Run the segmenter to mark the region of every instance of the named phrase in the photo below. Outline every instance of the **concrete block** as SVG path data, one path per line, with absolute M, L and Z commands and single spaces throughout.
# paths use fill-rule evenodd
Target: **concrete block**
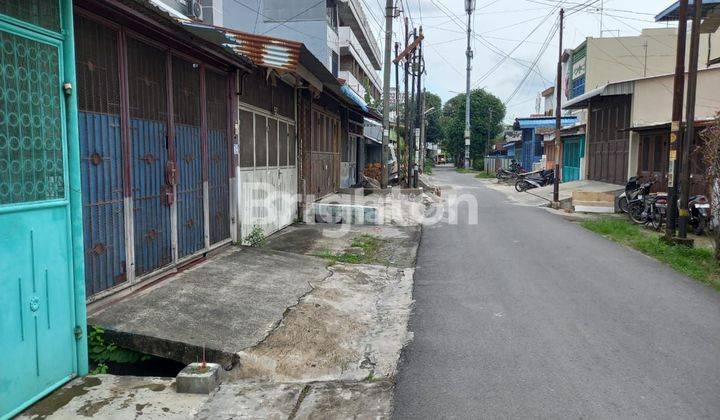
M 182 370 L 176 377 L 177 393 L 202 394 L 210 394 L 218 387 L 220 380 L 220 365 L 213 363 L 206 363 L 205 368 L 200 363 L 192 363 Z
M 614 206 L 589 205 L 577 205 L 577 203 L 574 207 L 575 212 L 582 213 L 591 213 L 608 214 L 612 214 L 616 211 Z
M 315 216 L 314 219 L 316 223 L 324 223 L 335 224 L 339 223 L 352 224 L 360 224 L 376 225 L 380 224 L 380 219 L 378 209 L 369 206 L 349 204 L 314 203 L 313 208 Z
M 615 201 L 615 194 L 612 192 L 606 192 L 584 191 L 572 191 L 572 197 L 573 201 L 598 202 L 611 202 L 611 203 Z

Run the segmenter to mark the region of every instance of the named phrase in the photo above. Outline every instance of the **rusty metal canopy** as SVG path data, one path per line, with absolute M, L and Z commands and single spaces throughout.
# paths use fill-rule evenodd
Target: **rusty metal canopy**
M 307 70 L 322 83 L 329 93 L 346 106 L 366 117 L 377 119 L 377 114 L 365 109 L 343 92 L 342 85 L 338 80 L 307 48 L 303 43 L 277 38 L 243 32 L 221 27 L 190 21 L 181 21 L 182 25 L 191 33 L 210 42 L 220 45 L 236 54 L 248 59 L 257 66 L 291 72 L 297 74 L 300 66 Z
M 295 71 L 299 62 L 301 44 L 297 42 L 226 30 L 225 35 L 232 42 L 226 45 L 238 53 L 244 55 L 249 58 L 258 65 L 280 69 Z
M 299 63 L 302 44 L 298 42 L 238 31 L 190 21 L 181 22 L 189 31 L 206 40 L 223 46 L 242 56 L 246 57 L 252 61 L 255 65 L 289 71 L 296 71 Z

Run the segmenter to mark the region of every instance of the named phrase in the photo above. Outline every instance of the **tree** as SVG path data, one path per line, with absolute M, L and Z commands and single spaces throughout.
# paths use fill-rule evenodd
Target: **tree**
M 709 127 L 703 131 L 702 136 L 704 143 L 702 147 L 702 154 L 704 162 L 706 165 L 706 172 L 709 188 L 712 220 L 711 221 L 714 225 L 713 235 L 715 240 L 715 258 L 720 262 L 720 112 L 714 123 Z
M 427 121 L 425 137 L 427 143 L 440 143 L 443 138 L 443 130 L 441 118 L 442 114 L 442 101 L 439 96 L 430 92 L 425 92 L 425 109 L 428 110 L 434 107 L 433 111 L 427 114 Z
M 475 168 L 481 167 L 485 153 L 488 136 L 492 140 L 501 133 L 503 128 L 502 123 L 505 117 L 506 109 L 501 100 L 483 89 L 475 89 L 470 92 L 471 121 L 470 119 L 471 136 L 470 157 Z M 442 119 L 443 123 L 445 140 L 443 147 L 451 156 L 455 157 L 456 165 L 461 165 L 464 159 L 465 101 L 465 94 L 459 94 L 448 101 L 444 106 Z

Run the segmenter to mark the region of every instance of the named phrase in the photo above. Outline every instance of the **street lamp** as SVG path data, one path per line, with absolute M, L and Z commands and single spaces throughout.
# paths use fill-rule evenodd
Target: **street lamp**
M 468 14 L 470 14 L 474 11 L 476 2 L 474 1 L 476 0 L 465 0 L 465 9 Z

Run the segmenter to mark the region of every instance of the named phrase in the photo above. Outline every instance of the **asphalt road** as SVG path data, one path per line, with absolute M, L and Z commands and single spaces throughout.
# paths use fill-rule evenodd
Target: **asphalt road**
M 653 418 L 720 418 L 720 293 L 634 251 L 622 247 L 542 209 L 509 204 L 503 194 L 487 188 L 471 176 L 436 167 L 435 184 L 454 187 L 454 192 L 473 195 L 478 201 L 478 225 L 462 222 L 469 206 L 463 206 L 457 225 L 442 223 L 424 228 L 419 252 L 414 291 L 416 306 L 409 325 L 415 338 L 403 353 L 397 380 L 394 414 L 395 418 Z

